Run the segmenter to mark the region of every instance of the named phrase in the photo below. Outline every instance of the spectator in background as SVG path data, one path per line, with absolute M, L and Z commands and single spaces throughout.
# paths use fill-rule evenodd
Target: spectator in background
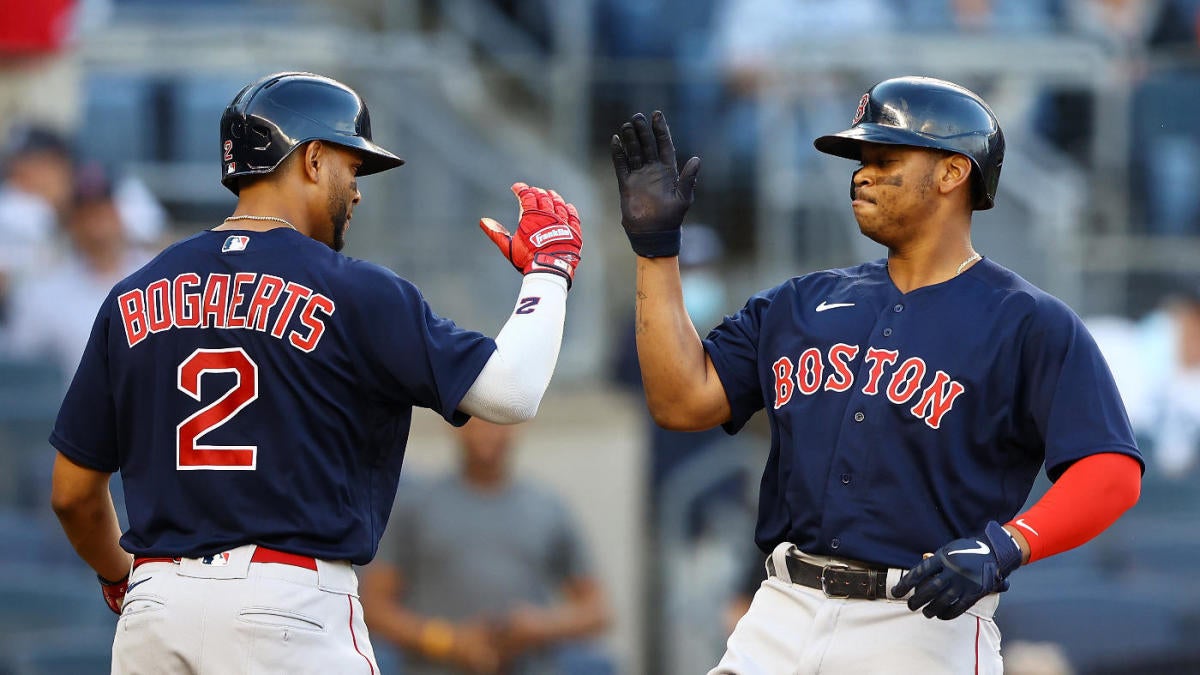
M 79 92 L 79 69 L 70 47 L 78 1 L 74 0 L 0 0 L 0 76 L 0 137 L 4 137 L 13 121 L 36 121 L 64 133 L 75 130 L 80 113 Z
M 0 185 L 0 241 L 5 242 L 0 248 L 0 326 L 4 325 L 8 295 L 21 276 L 48 265 L 54 258 L 56 232 L 71 203 L 73 176 L 73 150 L 66 138 L 51 130 L 35 127 L 21 127 L 14 130 L 3 153 L 3 181 Z
M 1148 450 L 1148 473 L 1176 479 L 1195 475 L 1200 454 L 1200 285 L 1185 284 L 1181 290 L 1167 297 L 1160 308 L 1136 322 L 1116 317 L 1097 317 L 1087 323 L 1109 363 L 1126 404 L 1135 432 Z
M 859 42 L 863 37 L 890 31 L 896 27 L 897 15 L 892 4 L 886 0 L 721 0 L 715 10 L 713 48 L 734 100 L 726 126 L 730 133 L 742 135 L 721 142 L 722 147 L 733 148 L 738 160 L 753 157 L 758 151 L 757 94 L 778 73 L 778 69 L 789 60 L 789 55 L 821 45 Z M 805 139 L 818 135 L 815 130 L 836 127 L 845 123 L 844 99 L 847 87 L 857 91 L 859 83 L 845 81 L 834 72 L 787 74 L 788 84 L 802 96 L 801 125 L 797 138 Z M 708 162 L 704 171 L 710 175 L 714 167 Z
M 906 28 L 919 31 L 950 31 L 967 34 L 979 34 L 984 33 L 1026 36 L 1033 34 L 1043 34 L 1054 30 L 1058 21 L 1057 10 L 1059 0 L 896 0 Z
M 1194 0 L 1064 0 L 1064 30 L 1096 42 L 1114 56 L 1117 66 L 1108 76 L 1115 87 L 1128 87 L 1131 94 L 1131 153 L 1129 170 L 1135 217 L 1153 234 L 1195 234 L 1200 232 L 1200 198 L 1193 187 L 1200 181 L 1200 167 L 1195 160 L 1200 153 L 1200 132 L 1196 129 L 1191 113 L 1200 102 L 1200 74 L 1194 66 L 1182 68 L 1156 62 L 1156 55 L 1195 55 L 1197 51 L 1197 6 Z M 1077 160 L 1087 162 L 1096 130 L 1093 118 L 1094 102 L 1088 92 L 1064 90 L 1047 97 L 1039 114 L 1038 127 L 1040 132 Z
M 1065 15 L 1068 31 L 1098 40 L 1114 51 L 1125 53 L 1134 61 L 1144 57 L 1147 49 L 1183 44 L 1194 41 L 1196 26 L 1189 16 L 1188 4 L 1177 0 L 1067 0 Z
M 136 270 L 150 258 L 148 254 L 131 245 L 116 203 L 110 178 L 98 164 L 84 165 L 75 172 L 73 202 L 63 228 L 70 245 L 67 255 L 59 261 L 24 277 L 14 289 L 8 326 L 8 349 L 17 357 L 51 359 L 60 369 L 67 382 L 73 374 L 82 354 L 99 307 L 115 283 Z
M 608 0 L 594 3 L 595 45 L 598 54 L 610 62 L 596 83 L 593 97 L 595 102 L 594 123 L 597 130 L 606 130 L 626 119 L 629 110 L 655 106 L 671 110 L 677 138 L 693 138 L 698 143 L 718 130 L 710 126 L 720 101 L 721 87 L 710 78 L 712 65 L 711 35 L 714 29 L 713 10 L 721 0 Z M 614 72 L 611 64 L 631 63 L 627 69 Z
M 458 473 L 421 485 L 411 485 L 400 491 L 377 557 L 364 571 L 361 594 L 366 620 L 376 644 L 391 643 L 405 652 L 405 674 L 428 675 L 457 673 L 558 674 L 572 675 L 612 673 L 608 660 L 578 641 L 599 635 L 608 625 L 609 611 L 577 527 L 562 501 L 542 486 L 510 476 L 515 429 L 474 418 L 457 432 L 460 452 Z
M 114 177 L 112 190 L 114 202 L 129 241 L 135 246 L 148 253 L 156 253 L 170 243 L 167 225 L 168 219 L 166 210 L 144 181 L 132 174 L 124 173 L 118 177 Z

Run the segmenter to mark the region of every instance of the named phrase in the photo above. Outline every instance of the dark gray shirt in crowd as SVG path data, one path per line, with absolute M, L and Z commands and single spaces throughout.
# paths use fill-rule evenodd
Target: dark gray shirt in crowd
M 563 501 L 546 488 L 528 481 L 516 480 L 497 492 L 481 492 L 470 488 L 459 475 L 424 481 L 415 480 L 401 485 L 377 558 L 397 566 L 404 583 L 402 605 L 423 616 L 440 618 L 456 623 L 479 618 L 501 618 L 520 604 L 547 606 L 558 602 L 564 582 L 592 574 L 580 533 Z M 412 654 L 406 656 L 405 675 L 441 675 L 456 672 L 427 663 Z M 535 655 L 522 660 L 518 672 L 525 674 L 555 672 L 552 663 Z

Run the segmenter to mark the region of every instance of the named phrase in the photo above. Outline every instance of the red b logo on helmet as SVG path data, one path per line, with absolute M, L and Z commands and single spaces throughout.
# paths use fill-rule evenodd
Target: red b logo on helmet
M 865 93 L 860 100 L 856 112 L 852 121 L 852 125 L 858 124 L 862 119 L 866 111 L 869 101 L 869 93 Z

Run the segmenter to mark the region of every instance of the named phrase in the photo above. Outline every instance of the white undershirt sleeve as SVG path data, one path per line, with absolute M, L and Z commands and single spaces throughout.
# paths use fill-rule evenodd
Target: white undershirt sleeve
M 513 424 L 533 418 L 552 376 L 560 349 L 564 323 L 567 288 L 566 280 L 558 275 L 545 273 L 531 273 L 524 276 L 516 308 L 495 339 L 496 349 L 458 406 L 461 411 L 499 424 Z

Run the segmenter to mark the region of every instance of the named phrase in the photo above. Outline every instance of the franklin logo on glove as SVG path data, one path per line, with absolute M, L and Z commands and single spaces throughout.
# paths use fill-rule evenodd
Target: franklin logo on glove
M 573 237 L 573 233 L 567 226 L 558 225 L 545 228 L 531 235 L 530 240 L 535 247 L 540 247 L 555 241 L 570 241 Z

